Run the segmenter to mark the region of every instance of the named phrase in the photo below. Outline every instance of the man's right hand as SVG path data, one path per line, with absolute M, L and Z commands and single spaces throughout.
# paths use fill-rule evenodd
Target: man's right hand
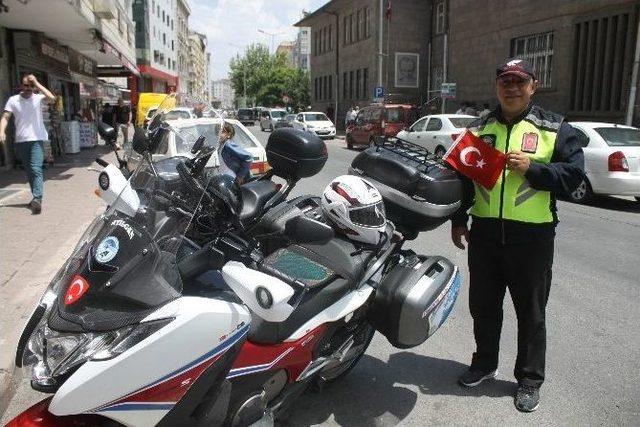
M 469 232 L 467 226 L 452 226 L 451 231 L 451 238 L 454 245 L 460 249 L 464 250 L 465 246 L 462 241 L 462 237 L 464 236 L 464 239 L 468 245 L 469 241 Z
M 0 132 L 0 143 L 3 144 L 6 142 L 6 134 L 4 132 Z

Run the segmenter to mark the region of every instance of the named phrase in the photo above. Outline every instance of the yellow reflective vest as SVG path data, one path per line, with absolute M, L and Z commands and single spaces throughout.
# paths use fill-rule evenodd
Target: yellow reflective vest
M 532 189 L 525 177 L 505 168 L 495 186 L 490 190 L 474 182 L 475 192 L 475 202 L 470 212 L 475 217 L 504 219 L 539 224 L 553 222 L 553 214 L 551 210 L 551 192 Z M 474 133 L 503 153 L 511 151 L 521 151 L 528 154 L 532 163 L 550 163 L 554 150 L 557 134 L 560 127 L 561 121 L 548 122 L 532 111 L 517 123 L 507 125 L 500 122 L 490 114 L 480 127 L 471 129 Z

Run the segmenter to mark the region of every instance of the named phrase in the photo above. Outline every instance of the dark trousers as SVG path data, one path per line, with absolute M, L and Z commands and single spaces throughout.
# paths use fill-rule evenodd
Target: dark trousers
M 486 371 L 495 370 L 498 365 L 499 344 L 503 318 L 503 301 L 507 287 L 515 308 L 518 326 L 518 349 L 514 375 L 520 384 L 540 387 L 544 380 L 546 343 L 545 310 L 551 285 L 554 244 L 553 239 L 523 244 L 485 243 L 472 238 L 469 247 L 470 292 L 469 297 L 470 310 L 474 323 L 474 333 L 476 344 L 476 351 L 473 356 L 471 369 Z

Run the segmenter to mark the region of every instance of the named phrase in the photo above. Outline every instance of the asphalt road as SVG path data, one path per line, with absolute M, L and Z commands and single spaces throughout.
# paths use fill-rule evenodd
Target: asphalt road
M 547 311 L 547 379 L 541 391 L 541 407 L 536 413 L 522 414 L 515 410 L 512 400 L 516 385 L 512 374 L 516 353 L 516 321 L 511 302 L 506 298 L 498 378 L 473 389 L 463 389 L 456 384 L 456 379 L 466 368 L 474 349 L 471 318 L 468 311 L 466 253 L 450 244 L 448 224 L 423 235 L 406 245 L 419 253 L 445 255 L 459 266 L 465 278 L 455 309 L 446 324 L 422 346 L 406 350 L 394 349 L 381 334 L 376 334 L 368 351 L 353 371 L 342 381 L 317 392 L 309 392 L 299 400 L 286 423 L 293 426 L 320 425 L 367 426 L 418 425 L 637 425 L 640 414 L 640 264 L 640 205 L 631 199 L 605 198 L 588 207 L 559 201 L 560 224 L 557 231 L 553 283 Z M 327 141 L 329 159 L 323 171 L 315 177 L 301 181 L 293 194 L 319 194 L 332 178 L 344 173 L 357 151 L 347 150 L 343 140 Z M 24 380 L 2 421 L 41 398 Z M 264 144 L 270 135 L 253 126 L 252 130 Z

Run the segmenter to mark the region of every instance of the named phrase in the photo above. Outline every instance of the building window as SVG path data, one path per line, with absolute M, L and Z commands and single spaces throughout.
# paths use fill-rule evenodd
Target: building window
M 162 36 L 163 40 L 163 45 L 166 45 L 166 35 L 167 34 L 163 33 L 163 38 Z
M 358 10 L 356 14 L 356 40 L 360 41 L 359 40 L 365 36 L 361 30 L 362 14 L 361 10 Z
M 333 100 L 333 87 L 332 76 L 331 74 L 328 78 L 329 83 L 329 87 L 327 95 L 327 99 Z
M 360 99 L 360 93 L 361 75 L 361 71 L 359 68 L 356 72 L 356 88 L 355 93 L 356 99 Z
M 444 32 L 445 28 L 445 4 L 443 0 L 436 5 L 436 34 L 440 34 Z
M 633 49 L 637 26 L 634 13 L 630 11 L 582 21 L 574 24 L 574 44 L 570 47 L 573 63 L 570 108 L 572 112 L 582 112 L 592 116 L 603 112 L 606 118 L 616 115 L 623 115 L 627 105 L 629 75 L 633 58 Z
M 330 25 L 327 32 L 328 34 L 328 38 L 327 51 L 332 51 L 332 26 Z
M 354 73 L 355 72 L 351 71 L 349 73 L 349 99 L 353 99 L 353 95 L 354 79 Z
M 516 38 L 511 40 L 511 57 L 517 57 L 527 60 L 532 66 L 539 82 L 540 87 L 550 87 L 552 83 L 553 37 L 553 31 L 547 33 L 531 35 Z
M 343 19 L 343 45 L 345 45 L 347 44 L 348 36 L 348 18 L 346 15 Z
M 323 100 L 328 99 L 328 78 L 329 77 L 325 76 L 323 78 L 323 89 L 322 98 Z
M 357 33 L 356 35 L 357 27 L 357 22 L 355 17 L 353 13 L 350 16 L 350 28 L 351 32 L 350 37 L 350 42 L 353 43 L 357 41 Z
M 368 78 L 368 68 L 364 68 L 366 69 L 363 69 L 363 99 L 368 99 L 369 97 Z
M 174 40 L 171 40 L 171 48 L 173 52 L 174 50 Z
M 347 84 L 347 72 L 343 72 L 343 95 L 342 93 L 343 100 L 346 100 L 347 98 L 347 89 L 348 91 Z
M 369 7 L 365 8 L 365 38 L 367 38 L 371 36 L 371 10 Z

